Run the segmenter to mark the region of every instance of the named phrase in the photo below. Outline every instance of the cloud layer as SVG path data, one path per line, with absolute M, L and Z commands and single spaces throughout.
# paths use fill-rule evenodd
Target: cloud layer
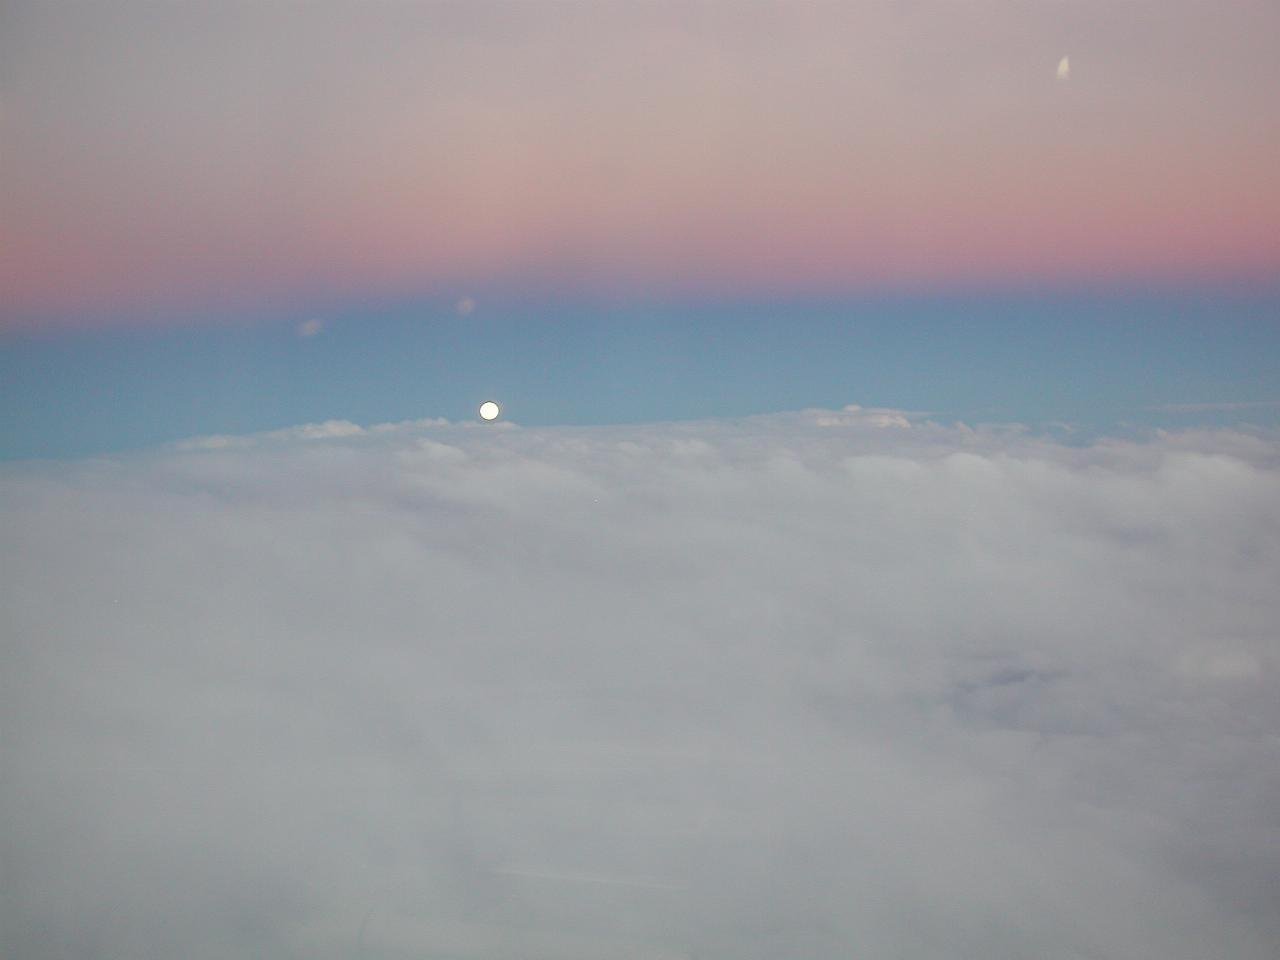
M 368 429 L 340 421 L 250 438 L 216 438 L 133 457 L 59 465 L 13 464 L 0 473 L 3 644 L 0 648 L 0 952 L 13 957 L 650 958 L 1272 958 L 1280 941 L 1274 892 L 1280 880 L 1280 701 L 1276 696 L 1280 566 L 1280 436 L 1208 430 L 1066 448 L 1013 428 L 942 426 L 912 413 L 851 407 L 754 418 L 625 428 L 528 429 L 430 421 Z

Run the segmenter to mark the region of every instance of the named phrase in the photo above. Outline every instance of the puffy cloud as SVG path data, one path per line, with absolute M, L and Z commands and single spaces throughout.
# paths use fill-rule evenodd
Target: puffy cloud
M 0 473 L 5 638 L 0 650 L 0 850 L 0 951 L 9 956 L 614 957 L 1265 958 L 1280 944 L 1273 894 L 1280 877 L 1280 700 L 1275 695 L 1280 569 L 1280 435 L 1202 430 L 1065 447 L 1017 428 L 944 426 L 920 414 L 850 407 L 723 421 L 608 428 L 488 429 L 433 420 L 363 429 L 343 421 L 76 464 L 9 464 Z
M 291 439 L 317 440 L 362 435 L 366 429 L 347 420 L 330 420 L 317 423 L 309 423 L 274 431 L 247 435 L 210 435 L 194 437 L 175 443 L 176 449 L 184 451 L 213 450 L 253 447 Z M 419 424 L 448 423 L 443 420 L 412 421 L 405 425 L 381 424 L 373 426 L 371 430 L 381 432 L 394 428 Z

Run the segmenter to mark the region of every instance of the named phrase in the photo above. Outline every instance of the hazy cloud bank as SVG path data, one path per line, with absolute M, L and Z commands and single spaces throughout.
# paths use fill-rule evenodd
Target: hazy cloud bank
M 0 469 L 0 610 L 0 953 L 11 957 L 724 958 L 1271 958 L 1280 944 L 1280 700 L 1276 695 L 1280 567 L 1280 435 L 1203 430 L 1066 448 L 1015 429 L 945 426 L 900 411 L 852 409 L 629 428 L 506 429 L 432 421 L 367 428 L 339 421 L 249 438 L 210 438 L 139 457 Z

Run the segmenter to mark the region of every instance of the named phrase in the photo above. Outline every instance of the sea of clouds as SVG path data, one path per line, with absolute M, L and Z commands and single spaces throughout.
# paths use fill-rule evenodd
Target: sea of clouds
M 209 437 L 142 454 L 67 463 L 14 463 L 0 471 L 0 955 L 25 960 L 279 958 L 609 960 L 613 958 L 1027 960 L 1273 960 L 1280 939 L 1280 434 L 1258 430 L 1191 431 L 1069 445 L 1014 427 L 944 426 L 917 414 L 852 407 L 718 421 L 601 428 L 533 428 L 428 421 L 366 428 L 340 421 L 249 437 Z

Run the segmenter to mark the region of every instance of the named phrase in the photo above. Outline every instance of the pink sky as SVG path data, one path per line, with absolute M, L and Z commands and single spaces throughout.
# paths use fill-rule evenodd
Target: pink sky
M 377 4 L 347 2 L 7 4 L 0 27 L 1 298 L 5 325 L 134 310 L 161 318 L 187 310 L 303 300 L 477 290 L 840 294 L 869 289 L 1245 278 L 1268 281 L 1280 274 L 1280 67 L 1280 5 L 1270 2 L 1201 3 L 1184 0 L 790 4 Z M 1055 77 L 1061 56 L 1070 55 L 1071 78 Z

